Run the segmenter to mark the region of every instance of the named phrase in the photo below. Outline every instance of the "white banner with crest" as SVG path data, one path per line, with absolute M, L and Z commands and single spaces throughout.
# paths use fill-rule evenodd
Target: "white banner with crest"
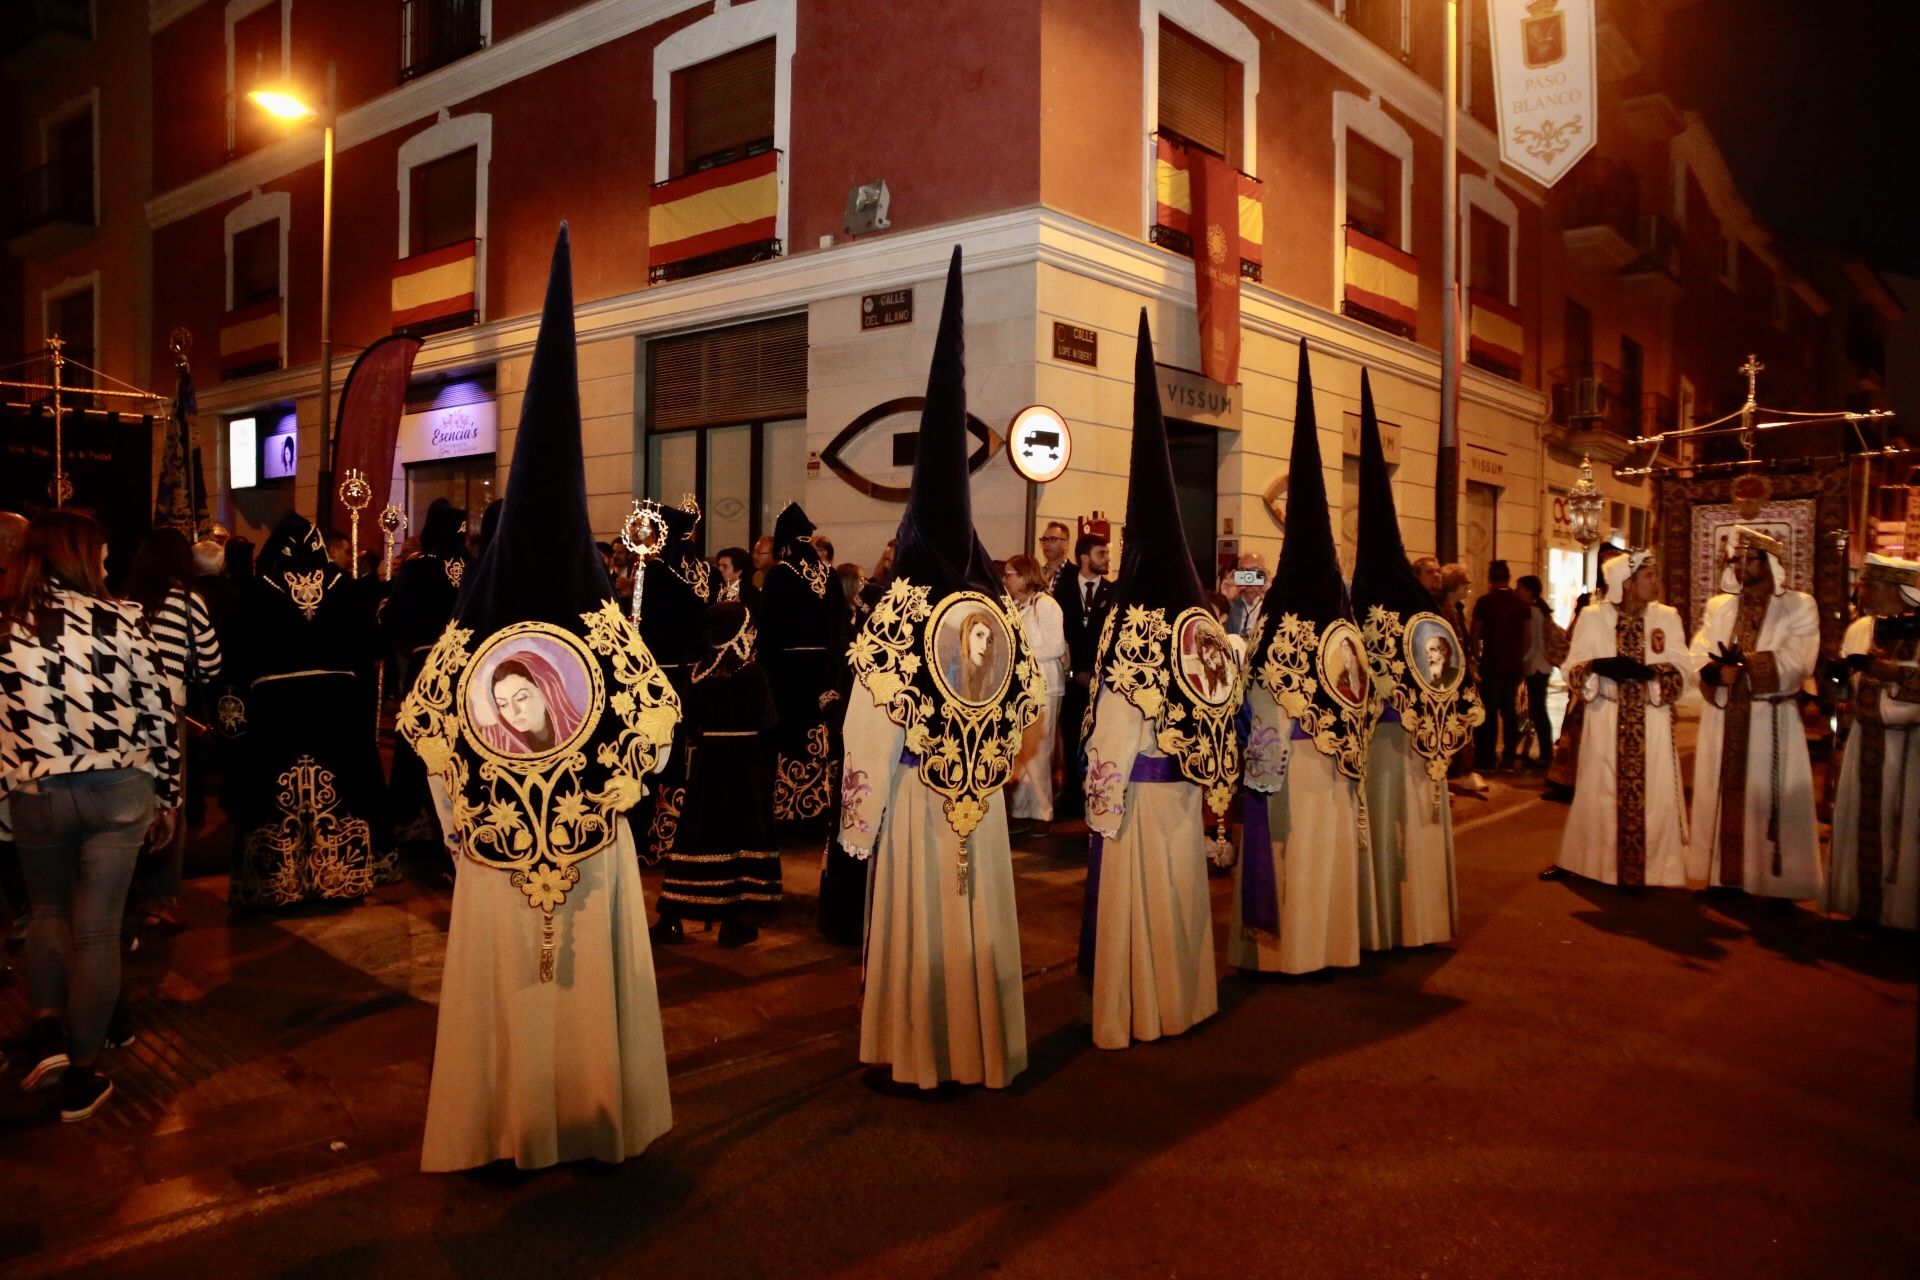
M 1502 161 L 1546 186 L 1553 186 L 1595 145 L 1597 130 L 1597 91 L 1594 0 L 1484 0 L 1490 7 L 1493 59 Z

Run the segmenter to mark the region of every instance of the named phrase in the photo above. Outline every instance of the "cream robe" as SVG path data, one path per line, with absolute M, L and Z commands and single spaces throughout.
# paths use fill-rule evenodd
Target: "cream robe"
M 1096 917 L 1092 993 L 1093 1040 L 1100 1048 L 1125 1049 L 1132 1039 L 1149 1040 L 1180 1033 L 1218 1011 L 1218 1002 L 1207 866 L 1204 791 L 1181 776 L 1165 782 L 1133 782 L 1135 758 L 1160 759 L 1153 727 L 1126 698 L 1103 685 L 1099 688 L 1094 729 L 1087 742 L 1086 809 L 1088 826 L 1102 841 Z
M 1253 722 L 1244 759 L 1245 805 L 1265 804 L 1270 828 L 1270 848 L 1245 848 L 1237 865 L 1228 961 L 1238 968 L 1267 972 L 1306 973 L 1328 967 L 1357 965 L 1360 959 L 1363 911 L 1374 911 L 1371 895 L 1363 895 L 1358 833 L 1358 786 L 1308 740 L 1292 741 L 1293 722 L 1262 684 L 1253 683 L 1247 695 Z M 1270 858 L 1278 897 L 1279 933 L 1271 937 L 1248 928 L 1241 909 L 1242 880 L 1250 857 Z
M 1752 894 L 1798 900 L 1815 898 L 1821 886 L 1815 806 L 1809 752 L 1797 705 L 1798 690 L 1814 669 L 1819 649 L 1818 609 L 1811 595 L 1780 589 L 1770 600 L 1752 652 L 1770 656 L 1777 688 L 1756 694 L 1751 708 L 1744 802 L 1744 867 L 1739 886 Z M 1717 685 L 1707 690 L 1696 750 L 1688 876 L 1720 885 L 1722 852 L 1718 828 L 1722 811 L 1721 764 L 1729 689 Z M 1735 593 L 1714 596 L 1690 648 L 1698 669 L 1733 635 L 1740 597 Z M 1767 837 L 1773 798 L 1778 743 L 1778 848 L 1782 872 L 1773 875 L 1774 847 Z
M 1013 784 L 1010 808 L 1011 817 L 1051 822 L 1054 816 L 1053 767 L 1055 741 L 1066 682 L 1064 658 L 1067 653 L 1062 611 L 1052 596 L 1037 592 L 1018 608 L 1022 627 L 1046 687 L 1041 717 L 1025 734 Z
M 1878 720 L 1884 726 L 1880 800 L 1881 890 L 1877 923 L 1905 930 L 1920 928 L 1920 740 L 1920 699 L 1888 683 L 1878 693 Z M 1851 676 L 1855 692 L 1855 721 L 1843 753 L 1832 826 L 1830 858 L 1821 897 L 1823 911 L 1857 917 L 1861 910 L 1858 835 L 1865 747 L 1859 692 L 1864 673 Z M 1874 618 L 1864 616 L 1850 625 L 1842 645 L 1842 655 L 1865 654 L 1871 651 Z M 1911 659 L 1899 663 L 1906 671 L 1920 670 L 1920 664 Z
M 1449 798 L 1444 782 L 1429 778 L 1426 759 L 1411 748 L 1405 729 L 1396 720 L 1377 723 L 1370 749 L 1365 789 L 1369 821 L 1374 912 L 1361 923 L 1375 922 L 1362 946 L 1370 950 L 1418 946 L 1449 941 L 1458 928 L 1454 852 Z
M 616 1162 L 639 1153 L 672 1126 L 667 1064 L 636 849 L 625 817 L 618 820 L 616 844 L 577 864 L 581 877 L 555 914 L 557 949 L 554 981 L 539 980 L 541 916 L 505 873 L 455 853 L 456 873 L 421 1161 L 423 1172 L 455 1171 L 509 1158 L 523 1169 L 588 1158 Z M 453 830 L 444 783 L 437 775 L 429 781 L 446 830 Z
M 1626 655 L 1671 673 L 1665 683 L 1657 679 L 1645 683 L 1643 773 L 1644 885 L 1658 887 L 1682 887 L 1687 883 L 1688 847 L 1685 798 L 1673 730 L 1673 708 L 1667 696 L 1677 698 L 1698 668 L 1687 647 L 1683 621 L 1672 606 L 1656 603 L 1647 605 L 1641 652 Z M 1556 865 L 1579 876 L 1607 884 L 1621 883 L 1618 840 L 1621 805 L 1619 760 L 1620 686 L 1616 681 L 1587 671 L 1577 690 L 1585 705 L 1573 805 L 1565 826 Z M 1577 668 L 1601 658 L 1617 656 L 1618 607 L 1601 599 L 1589 605 L 1577 621 L 1564 668 L 1572 682 Z
M 998 790 L 989 798 L 986 815 L 968 839 L 970 888 L 963 897 L 956 886 L 960 840 L 944 817 L 944 799 L 921 781 L 917 768 L 901 763 L 904 733 L 856 680 L 847 700 L 840 840 L 849 854 L 874 860 L 869 878 L 860 1061 L 891 1065 L 894 1081 L 932 1088 L 945 1081 L 1003 1087 L 1027 1065 L 1021 959 L 1005 801 Z

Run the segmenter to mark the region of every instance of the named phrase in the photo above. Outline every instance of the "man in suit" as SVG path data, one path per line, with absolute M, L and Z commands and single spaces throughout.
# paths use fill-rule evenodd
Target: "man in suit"
M 1056 819 L 1077 815 L 1083 810 L 1082 782 L 1083 770 L 1079 764 L 1081 725 L 1097 671 L 1096 647 L 1110 606 L 1109 540 L 1095 533 L 1082 533 L 1075 543 L 1076 570 L 1060 572 L 1054 584 L 1054 596 L 1063 614 L 1063 628 L 1067 645 L 1067 682 L 1060 713 L 1060 736 L 1065 764 L 1065 781 L 1055 803 Z

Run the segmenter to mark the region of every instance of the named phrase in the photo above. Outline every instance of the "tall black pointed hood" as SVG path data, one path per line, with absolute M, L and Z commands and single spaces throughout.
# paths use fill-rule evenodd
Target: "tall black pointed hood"
M 1329 511 L 1318 436 L 1307 347 L 1304 338 L 1300 341 L 1295 422 L 1289 468 L 1285 536 L 1264 607 L 1268 632 L 1281 615 L 1289 613 L 1320 626 L 1350 613 L 1346 587 L 1341 575 Z
M 1137 340 L 1129 485 L 1122 562 L 1112 598 L 1115 611 L 1130 605 L 1165 610 L 1169 621 L 1181 610 L 1206 604 L 1206 592 L 1192 559 L 1179 508 L 1155 370 L 1151 331 L 1145 310 L 1141 309 Z
M 435 498 L 426 513 L 420 538 L 422 552 L 447 558 L 462 558 L 465 554 L 467 512 L 454 506 L 449 499 Z
M 776 560 L 818 560 L 819 556 L 809 539 L 817 527 L 798 503 L 789 503 L 777 517 L 772 537 L 772 554 Z
M 1367 371 L 1361 370 L 1361 416 L 1358 536 L 1352 584 L 1352 602 L 1355 613 L 1363 623 L 1371 607 L 1378 606 L 1398 615 L 1403 623 L 1418 613 L 1433 611 L 1434 603 L 1406 556 Z
M 555 241 L 542 317 L 529 372 L 508 480 L 497 528 L 479 564 L 470 572 L 455 618 L 480 638 L 514 622 L 539 621 L 578 628 L 580 616 L 612 596 L 612 587 L 595 544 L 587 511 L 578 388 L 569 234 L 564 222 Z
M 929 589 L 930 604 L 961 590 L 975 590 L 997 598 L 1004 590 L 993 574 L 990 560 L 975 531 L 972 520 L 964 360 L 962 256 L 958 246 L 953 252 L 922 414 L 917 453 L 906 510 L 896 533 L 894 576 Z

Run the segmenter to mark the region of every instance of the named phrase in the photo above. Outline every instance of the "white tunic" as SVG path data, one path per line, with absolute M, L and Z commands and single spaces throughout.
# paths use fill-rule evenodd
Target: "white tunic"
M 1892 682 L 1883 682 L 1872 706 L 1862 705 L 1861 686 L 1869 678 L 1863 673 L 1853 674 L 1855 720 L 1843 753 L 1833 818 L 1830 861 L 1820 898 L 1823 911 L 1856 917 L 1862 912 L 1859 837 L 1863 780 L 1869 736 L 1862 722 L 1871 719 L 1883 727 L 1880 735 L 1880 904 L 1875 923 L 1907 930 L 1920 928 L 1920 741 L 1920 698 Z M 1849 627 L 1842 646 L 1843 655 L 1871 653 L 1874 618 L 1864 616 Z M 1910 658 L 1894 660 L 1903 669 L 1920 675 L 1920 662 Z
M 1018 926 L 1005 803 L 999 791 L 991 795 L 985 816 L 969 837 L 969 893 L 956 890 L 960 840 L 944 816 L 944 799 L 921 781 L 917 767 L 901 763 L 904 733 L 857 681 L 847 698 L 840 840 L 850 855 L 874 860 L 869 882 L 860 1057 L 866 1063 L 891 1065 L 893 1080 L 932 1089 L 944 1081 L 1003 1087 L 1026 1066 L 1027 1048 Z
M 1200 788 L 1177 774 L 1171 781 L 1132 781 L 1136 759 L 1166 761 L 1156 750 L 1154 728 L 1126 698 L 1103 685 L 1097 695 L 1095 728 L 1087 743 L 1086 810 L 1089 828 L 1101 842 L 1092 985 L 1093 1040 L 1098 1047 L 1116 1049 L 1182 1032 L 1218 1011 L 1218 1002 L 1206 853 L 1204 794 Z
M 1449 941 L 1457 929 L 1454 852 L 1450 806 L 1444 783 L 1428 776 L 1426 759 L 1410 747 L 1405 729 L 1396 721 L 1383 721 L 1375 726 L 1365 783 L 1371 845 L 1372 887 L 1375 909 L 1369 919 L 1377 923 L 1362 944 L 1371 950 L 1418 946 Z
M 638 1154 L 672 1125 L 666 1059 L 637 854 L 627 822 L 621 818 L 615 845 L 577 864 L 581 878 L 554 914 L 558 946 L 553 981 L 539 980 L 541 917 L 507 874 L 458 855 L 421 1162 L 424 1172 L 454 1171 L 509 1158 L 523 1169 L 588 1158 L 614 1162 Z M 430 783 L 450 825 L 442 778 Z
M 1306 973 L 1333 966 L 1356 966 L 1360 960 L 1363 908 L 1371 914 L 1373 903 L 1363 892 L 1358 835 L 1358 789 L 1355 781 L 1340 773 L 1334 761 L 1305 740 L 1292 741 L 1293 722 L 1262 684 L 1254 683 L 1247 694 L 1253 723 L 1244 759 L 1245 806 L 1265 804 L 1270 831 L 1269 848 L 1245 847 L 1237 865 L 1228 962 L 1239 968 L 1267 972 Z M 1270 859 L 1278 901 L 1279 932 L 1274 936 L 1248 927 L 1240 905 L 1248 859 L 1261 857 Z
M 1766 686 L 1755 691 L 1749 716 L 1739 874 L 1730 883 L 1753 894 L 1798 900 L 1814 898 L 1822 885 L 1810 758 L 1797 704 L 1799 689 L 1813 671 L 1819 650 L 1818 608 L 1811 595 L 1779 589 L 1768 602 L 1757 639 L 1746 655 Z M 1696 751 L 1688 876 L 1717 886 L 1729 880 L 1720 828 L 1723 809 L 1722 764 L 1730 689 L 1704 685 L 1704 706 Z M 1721 593 L 1708 602 L 1705 621 L 1692 643 L 1692 656 L 1700 666 L 1734 636 L 1741 596 Z M 1777 814 L 1777 841 L 1768 835 Z
M 1587 669 L 1594 660 L 1618 655 L 1619 607 L 1599 600 L 1583 611 L 1576 624 L 1565 667 L 1585 705 L 1573 806 L 1563 833 L 1557 865 L 1577 875 L 1608 884 L 1621 884 L 1621 818 L 1626 805 L 1636 805 L 1643 825 L 1643 885 L 1678 888 L 1687 884 L 1688 836 L 1681 772 L 1674 740 L 1672 703 L 1695 673 L 1697 664 L 1687 648 L 1683 623 L 1676 609 L 1657 603 L 1646 606 L 1641 652 L 1626 654 L 1665 673 L 1665 678 L 1644 682 L 1643 745 L 1638 769 L 1623 769 L 1619 755 L 1622 685 Z

